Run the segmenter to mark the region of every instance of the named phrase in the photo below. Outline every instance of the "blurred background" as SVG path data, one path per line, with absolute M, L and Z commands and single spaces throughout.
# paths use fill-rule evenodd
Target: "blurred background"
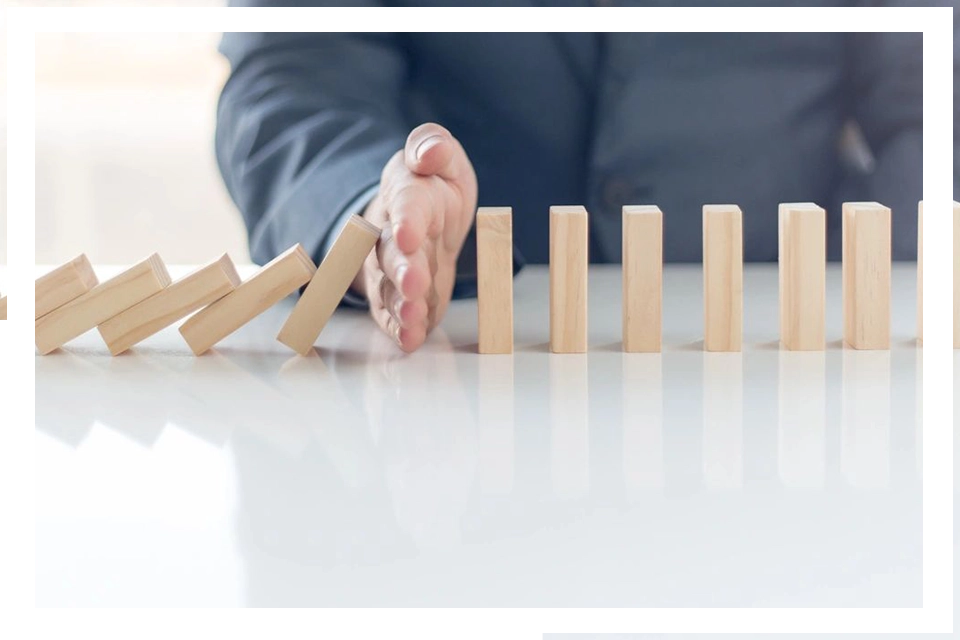
M 222 183 L 213 150 L 216 101 L 229 67 L 216 50 L 220 34 L 161 33 L 85 34 L 54 33 L 37 35 L 36 263 L 56 265 L 84 252 L 96 264 L 132 263 L 155 251 L 171 264 L 204 262 L 227 250 L 238 263 L 250 261 L 243 224 Z M 86 0 L 67 2 L 20 0 L 6 3 L 12 6 L 223 6 L 223 0 Z

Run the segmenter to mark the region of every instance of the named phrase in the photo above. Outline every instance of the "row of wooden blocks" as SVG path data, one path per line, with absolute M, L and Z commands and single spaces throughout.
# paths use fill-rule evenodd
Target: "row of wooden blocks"
M 301 354 L 308 354 L 380 235 L 380 229 L 357 215 L 350 219 L 321 265 L 317 267 L 301 245 L 297 244 L 264 266 L 242 283 L 232 260 L 226 254 L 173 283 L 164 264 L 155 254 L 111 279 L 100 284 L 87 258 L 83 255 L 36 280 L 35 339 L 37 350 L 44 356 L 91 329 L 97 328 L 112 354 L 117 355 L 193 313 L 178 329 L 194 353 L 200 355 L 263 312 L 302 287 L 308 285 L 278 335 L 278 340 Z
M 891 290 L 891 209 L 875 202 L 847 202 L 842 207 L 842 282 L 844 343 L 855 349 L 888 349 L 890 344 Z M 788 350 L 824 350 L 825 344 L 826 211 L 814 203 L 784 203 L 779 206 L 779 306 L 781 346 Z M 625 352 L 657 352 L 661 350 L 662 319 L 662 211 L 656 206 L 624 206 L 622 212 L 622 344 Z M 704 349 L 708 351 L 740 351 L 742 343 L 743 275 L 742 212 L 737 205 L 704 205 L 703 212 Z M 550 208 L 550 350 L 555 353 L 581 353 L 587 351 L 588 212 L 581 206 L 556 206 Z M 510 208 L 480 208 L 477 217 L 479 348 L 480 353 L 511 353 L 513 349 L 512 232 Z M 922 202 L 919 203 L 918 259 L 918 339 L 922 339 Z M 955 219 L 960 210 L 955 203 Z

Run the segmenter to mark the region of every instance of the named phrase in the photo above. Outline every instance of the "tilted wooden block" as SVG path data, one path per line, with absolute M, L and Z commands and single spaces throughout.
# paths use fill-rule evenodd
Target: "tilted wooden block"
M 37 279 L 35 285 L 35 319 L 43 316 L 57 308 L 75 299 L 96 286 L 99 282 L 89 261 L 85 255 L 81 255 Z
M 954 336 L 953 341 L 955 349 L 960 349 L 960 203 L 954 202 L 953 209 L 953 320 Z
M 482 354 L 508 354 L 513 352 L 513 262 L 512 209 L 508 207 L 484 207 L 478 209 L 476 223 L 478 304 L 478 351 Z
M 108 320 L 123 311 L 158 292 L 170 284 L 170 278 L 165 266 L 157 254 L 153 255 L 113 278 L 96 286 L 73 300 L 36 320 L 35 325 L 35 340 L 40 354 L 48 354 L 85 332 Z
M 662 318 L 662 213 L 658 206 L 624 206 L 622 210 L 622 330 L 623 350 L 627 352 L 661 352 Z
M 917 339 L 919 344 L 922 344 L 923 338 L 923 284 L 922 280 L 923 270 L 923 201 L 918 202 L 918 221 L 917 252 Z
M 195 314 L 180 326 L 179 331 L 196 355 L 201 355 L 221 340 L 307 283 L 316 271 L 314 263 L 301 245 L 297 244 L 275 258 L 230 293 Z
M 854 349 L 889 349 L 890 342 L 891 290 L 891 209 L 875 202 L 848 202 L 843 204 L 842 238 L 842 274 L 844 342 Z
M 277 339 L 301 355 L 307 355 L 313 347 L 319 335 L 334 312 L 359 270 L 380 236 L 380 229 L 360 216 L 355 215 L 350 218 L 312 278 L 278 335 Z
M 4 296 L 0 298 L 0 320 L 7 320 L 7 298 L 8 297 Z
M 737 205 L 703 205 L 703 261 L 704 283 L 704 348 L 708 351 L 740 352 L 742 344 L 743 272 L 742 211 Z
M 148 298 L 125 310 L 100 325 L 99 330 L 112 355 L 116 356 L 195 311 L 221 298 L 235 289 L 241 282 L 232 260 L 225 254 L 216 260 L 198 269 Z
M 824 209 L 812 203 L 780 203 L 779 208 L 779 304 L 781 345 L 785 350 L 804 351 L 825 349 L 825 283 L 826 261 L 826 214 Z
M 550 206 L 550 239 L 549 262 L 550 298 L 550 348 L 553 353 L 582 353 L 587 351 L 588 213 L 583 206 Z

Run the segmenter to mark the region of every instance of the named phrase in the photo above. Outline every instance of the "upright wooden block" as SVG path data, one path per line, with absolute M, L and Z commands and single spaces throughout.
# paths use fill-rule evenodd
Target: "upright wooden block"
M 923 338 L 923 232 L 923 201 L 918 202 L 918 220 L 917 251 L 917 339 L 919 344 L 922 344 Z
M 848 202 L 843 204 L 842 238 L 842 282 L 843 296 L 844 342 L 854 349 L 889 349 L 890 342 L 891 254 L 891 209 L 875 202 Z
M 483 207 L 478 209 L 476 222 L 478 306 L 478 351 L 482 354 L 508 354 L 513 352 L 513 262 L 512 209 L 508 207 Z
M 550 348 L 553 353 L 584 353 L 587 348 L 588 212 L 581 206 L 551 206 L 550 211 L 550 246 L 549 257 L 550 303 Z
M 960 203 L 954 202 L 953 209 L 953 305 L 954 349 L 960 349 Z
M 350 218 L 314 275 L 277 337 L 280 342 L 288 346 L 301 355 L 306 355 L 313 347 L 320 333 L 333 313 L 380 236 L 380 229 L 360 216 L 355 215 Z
M 35 285 L 35 319 L 43 316 L 57 308 L 75 299 L 90 290 L 98 284 L 98 279 L 89 261 L 85 255 L 81 255 L 37 279 Z
M 661 352 L 662 320 L 662 213 L 658 206 L 623 206 L 622 213 L 622 329 L 623 350 L 627 352 Z
M 708 351 L 740 351 L 742 346 L 742 310 L 743 302 L 742 280 L 743 276 L 742 211 L 737 205 L 703 205 L 703 261 L 704 283 L 704 348 Z
M 48 354 L 64 344 L 161 290 L 170 284 L 170 276 L 158 255 L 154 254 L 148 258 L 115 277 L 94 287 L 85 293 L 36 320 L 35 325 L 35 341 L 40 354 Z
M 221 298 L 235 289 L 241 283 L 235 267 L 228 255 L 224 255 L 175 282 L 157 293 L 120 313 L 99 326 L 99 331 L 112 355 L 116 356 L 195 311 Z
M 316 271 L 315 265 L 301 245 L 297 244 L 275 258 L 230 293 L 195 314 L 180 326 L 180 332 L 195 354 L 200 355 L 251 320 L 295 291 L 309 281 Z
M 7 320 L 7 298 L 8 297 L 4 296 L 0 298 L 0 320 Z
M 779 208 L 779 303 L 781 345 L 786 350 L 798 351 L 823 350 L 825 346 L 825 281 L 826 259 L 826 215 L 824 209 L 812 203 L 780 203 Z

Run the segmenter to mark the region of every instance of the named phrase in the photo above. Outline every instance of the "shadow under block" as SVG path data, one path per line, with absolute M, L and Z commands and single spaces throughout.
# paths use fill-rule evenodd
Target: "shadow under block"
M 99 331 L 111 354 L 115 356 L 127 350 L 143 340 L 155 334 L 195 311 L 223 297 L 240 285 L 240 279 L 232 260 L 226 254 L 173 283 L 157 293 L 120 313 L 99 326 Z
M 0 297 L 0 320 L 7 320 L 7 297 Z
M 812 203 L 780 203 L 779 208 L 779 306 L 781 346 L 786 350 L 797 351 L 817 351 L 825 349 L 825 288 L 826 266 L 826 214 L 824 209 Z
M 484 207 L 478 209 L 476 221 L 478 303 L 478 352 L 482 354 L 509 354 L 513 352 L 514 344 L 513 317 L 513 262 L 512 209 L 508 207 Z
M 743 277 L 742 213 L 737 205 L 703 205 L 703 262 L 704 284 L 704 347 L 705 351 L 734 352 L 741 351 L 742 343 Z
M 662 213 L 658 206 L 624 206 L 622 210 L 622 339 L 624 352 L 661 352 L 662 324 Z
M 875 202 L 847 202 L 842 205 L 842 280 L 844 343 L 855 349 L 890 349 L 891 286 L 891 209 Z
M 154 254 L 113 278 L 98 285 L 71 301 L 36 320 L 35 325 L 35 339 L 37 348 L 41 354 L 48 354 L 73 339 L 160 291 L 170 284 L 170 276 L 158 255 Z
M 310 281 L 316 270 L 314 263 L 301 245 L 297 244 L 275 258 L 233 291 L 195 314 L 181 325 L 179 331 L 196 355 L 200 355 L 251 320 L 285 298 Z
M 77 298 L 99 284 L 98 280 L 90 263 L 86 256 L 81 255 L 37 279 L 35 285 L 35 319 L 42 317 L 57 308 Z
M 917 338 L 918 344 L 922 344 L 923 336 L 923 283 L 922 279 L 923 269 L 923 201 L 919 201 L 918 206 L 917 263 Z
M 308 285 L 278 335 L 276 339 L 302 355 L 308 354 L 328 321 L 334 312 L 380 236 L 380 229 L 360 216 L 354 215 L 346 223 L 329 252 L 314 273 Z
M 587 349 L 588 239 L 588 213 L 583 206 L 551 206 L 550 213 L 549 281 L 550 285 L 550 348 L 553 353 L 584 353 Z
M 960 203 L 954 202 L 953 207 L 953 342 L 955 350 L 960 348 Z

